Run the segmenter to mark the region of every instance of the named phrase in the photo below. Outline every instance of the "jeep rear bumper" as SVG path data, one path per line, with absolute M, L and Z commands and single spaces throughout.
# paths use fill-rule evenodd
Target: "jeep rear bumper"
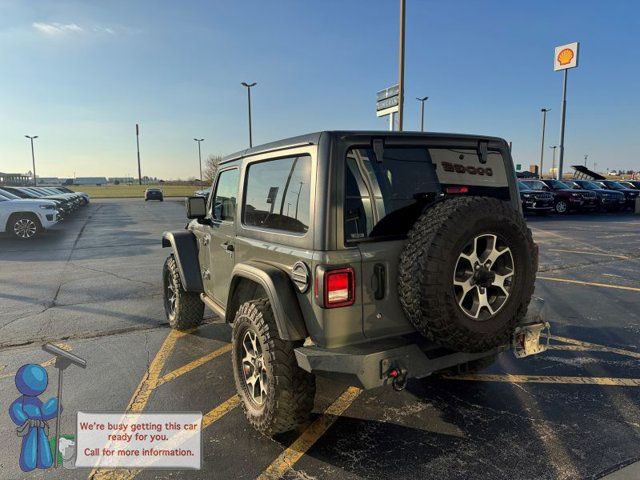
M 407 337 L 386 339 L 331 349 L 327 349 L 315 346 L 306 346 L 295 349 L 297 363 L 302 369 L 320 376 L 324 376 L 366 389 L 393 384 L 399 374 L 405 379 L 425 377 L 435 372 L 493 355 L 512 347 L 517 358 L 542 353 L 547 349 L 549 338 L 549 325 L 544 318 L 544 300 L 535 297 L 531 302 L 526 316 L 517 328 L 511 345 L 505 345 L 489 351 L 477 353 L 468 353 L 456 352 L 437 346 L 417 334 Z

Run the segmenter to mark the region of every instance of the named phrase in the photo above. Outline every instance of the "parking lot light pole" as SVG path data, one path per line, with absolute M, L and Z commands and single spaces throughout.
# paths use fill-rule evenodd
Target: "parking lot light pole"
M 424 105 L 427 100 L 430 97 L 426 96 L 424 97 L 418 97 L 415 99 L 422 103 L 421 104 L 421 114 L 420 131 L 424 133 Z
M 585 154 L 584 157 L 584 165 L 586 168 L 587 164 L 588 154 Z
M 201 142 L 204 141 L 204 138 L 200 139 L 194 138 L 194 141 L 196 141 L 198 145 L 199 168 L 200 177 L 199 175 L 199 177 L 201 183 L 203 179 L 202 172 L 201 152 Z
M 544 151 L 545 136 L 546 122 L 546 113 L 552 109 L 543 108 L 541 109 L 542 115 L 542 125 L 541 146 L 540 161 L 539 174 L 539 178 L 542 178 L 543 167 Z
M 241 82 L 242 85 L 247 88 L 248 102 L 248 113 L 249 135 L 249 147 L 252 148 L 252 126 L 251 93 L 251 88 L 258 84 L 255 82 L 251 83 Z
M 34 187 L 35 186 L 37 186 L 37 182 L 36 169 L 35 163 L 34 144 L 34 139 L 38 138 L 38 136 L 33 136 L 25 135 L 26 138 L 30 139 L 32 156 L 33 172 Z
M 403 131 L 403 116 L 404 110 L 403 106 L 404 102 L 404 74 L 405 52 L 405 26 L 406 0 L 400 0 L 400 30 L 399 53 L 399 77 L 398 82 L 399 86 L 398 101 L 398 131 Z
M 141 166 L 140 153 L 139 132 L 139 126 L 140 125 L 136 124 L 136 137 L 137 153 L 138 171 L 139 181 L 139 185 L 142 185 L 141 174 Z
M 557 145 L 554 145 L 549 147 L 550 148 L 553 150 L 552 165 L 552 173 L 554 169 L 555 171 L 555 167 L 556 153 Z M 552 179 L 553 177 L 553 172 L 552 174 Z

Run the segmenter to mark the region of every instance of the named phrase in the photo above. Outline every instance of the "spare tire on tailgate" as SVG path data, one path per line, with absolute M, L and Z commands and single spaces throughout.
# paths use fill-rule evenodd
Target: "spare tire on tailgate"
M 428 208 L 416 221 L 409 233 L 407 244 L 400 257 L 399 285 L 400 299 L 405 315 L 423 335 L 441 345 L 462 352 L 481 352 L 509 343 L 515 327 L 525 314 L 533 292 L 537 263 L 537 250 L 522 215 L 507 202 L 492 198 L 471 196 L 446 199 Z

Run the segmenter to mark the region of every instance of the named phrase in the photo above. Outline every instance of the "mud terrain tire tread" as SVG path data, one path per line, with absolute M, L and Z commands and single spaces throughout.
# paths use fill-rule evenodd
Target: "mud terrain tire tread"
M 186 330 L 197 327 L 202 323 L 204 316 L 204 305 L 198 293 L 186 292 L 182 284 L 178 267 L 174 256 L 172 253 L 165 262 L 163 273 L 163 290 L 165 310 L 171 328 L 178 330 Z M 166 291 L 166 283 L 170 278 L 177 287 L 177 296 L 175 314 L 171 314 L 167 306 Z

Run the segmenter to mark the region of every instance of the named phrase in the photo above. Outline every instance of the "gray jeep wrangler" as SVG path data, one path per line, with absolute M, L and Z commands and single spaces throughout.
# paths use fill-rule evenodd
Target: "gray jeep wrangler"
M 421 378 L 440 371 L 471 371 L 491 364 L 499 352 L 512 346 L 518 358 L 544 351 L 549 326 L 542 317 L 542 300 L 532 298 L 537 267 L 537 248 L 524 221 L 509 148 L 504 139 L 481 136 L 413 133 L 330 131 L 296 137 L 242 151 L 222 159 L 209 198 L 194 197 L 187 199 L 187 215 L 191 220 L 183 231 L 164 232 L 162 245 L 172 249 L 163 269 L 164 308 L 172 328 L 190 329 L 202 323 L 205 305 L 232 326 L 232 363 L 236 386 L 250 424 L 268 436 L 291 430 L 308 420 L 313 407 L 317 374 L 369 389 L 387 384 L 401 390 L 409 377 Z

